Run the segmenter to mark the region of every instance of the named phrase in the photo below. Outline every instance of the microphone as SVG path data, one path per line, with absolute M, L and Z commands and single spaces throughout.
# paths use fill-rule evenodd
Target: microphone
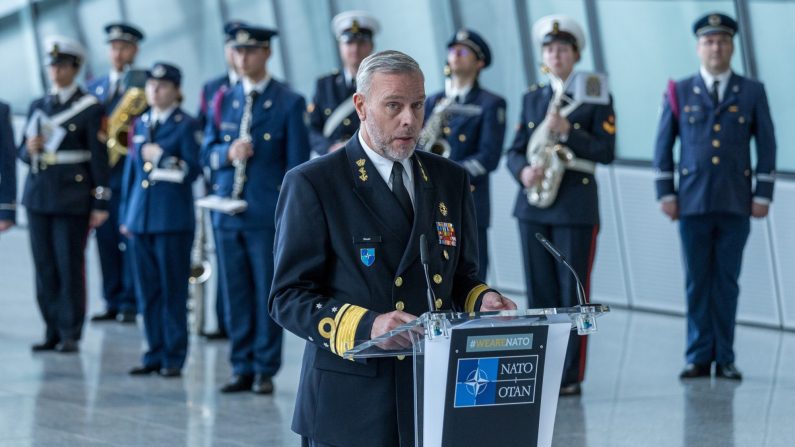
M 585 299 L 585 292 L 581 281 L 576 272 L 561 253 L 553 246 L 551 242 L 540 233 L 535 233 L 535 237 L 554 258 L 557 262 L 561 263 L 567 267 L 573 275 L 576 281 L 578 302 L 580 306 L 584 306 L 586 304 Z
M 427 243 L 427 239 L 425 234 L 420 234 L 420 259 L 423 267 L 427 290 L 427 297 L 429 309 L 429 312 L 435 312 L 435 304 L 436 297 L 431 285 L 429 274 L 429 257 Z

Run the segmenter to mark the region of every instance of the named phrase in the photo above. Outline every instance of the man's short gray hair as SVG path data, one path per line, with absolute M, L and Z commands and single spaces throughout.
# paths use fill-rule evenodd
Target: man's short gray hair
M 419 65 L 413 58 L 406 54 L 395 50 L 387 50 L 372 54 L 363 60 L 358 69 L 356 79 L 357 92 L 367 96 L 369 92 L 371 82 L 374 74 L 379 73 L 404 74 L 416 73 L 423 77 L 422 71 Z

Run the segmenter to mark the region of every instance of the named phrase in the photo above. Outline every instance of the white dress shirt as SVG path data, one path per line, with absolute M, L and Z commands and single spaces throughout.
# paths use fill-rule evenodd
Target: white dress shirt
M 379 154 L 369 147 L 363 138 L 361 132 L 358 132 L 358 138 L 360 143 L 366 154 L 386 184 L 392 191 L 391 174 L 393 167 L 393 161 Z M 413 205 L 415 204 L 414 195 L 414 187 L 412 165 L 412 160 L 409 158 L 399 162 L 403 167 L 403 181 Z

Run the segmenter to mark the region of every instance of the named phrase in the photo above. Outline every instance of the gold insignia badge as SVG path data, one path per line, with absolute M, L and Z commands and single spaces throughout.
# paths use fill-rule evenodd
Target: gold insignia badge
M 469 35 L 467 31 L 462 29 L 463 30 L 459 30 L 456 35 L 456 40 L 459 41 L 463 41 L 468 39 L 469 37 Z
M 359 167 L 364 167 L 365 163 L 367 162 L 363 158 L 356 161 L 356 165 Z
M 161 78 L 166 75 L 166 68 L 161 65 L 157 65 L 153 68 L 152 72 L 152 76 L 155 78 Z
M 325 339 L 330 339 L 332 335 L 336 329 L 336 324 L 334 318 L 326 317 L 321 320 L 318 325 L 318 331 L 322 337 L 327 338 Z
M 235 36 L 235 41 L 240 44 L 243 44 L 249 41 L 250 37 L 250 35 L 247 31 L 243 30 L 238 30 Z
M 553 21 L 552 26 L 552 30 L 551 34 L 558 34 L 560 30 L 560 26 L 559 21 L 555 20 L 557 21 Z
M 728 109 L 729 112 L 735 113 L 739 111 L 739 109 L 737 105 L 730 105 Z
M 50 54 L 53 58 L 57 58 L 59 55 L 60 50 L 59 49 L 59 45 L 56 43 L 55 45 L 54 43 L 51 51 Z
M 614 135 L 616 131 L 615 125 L 612 124 L 607 121 L 604 121 L 602 125 L 604 131 L 610 135 Z
M 721 20 L 720 16 L 716 14 L 713 14 L 709 16 L 708 21 L 709 25 L 713 26 L 717 26 L 721 24 Z
M 360 26 L 357 20 L 353 19 L 352 24 L 350 30 L 353 33 L 359 33 L 360 31 Z
M 424 170 L 423 164 L 419 162 L 419 159 L 417 159 L 418 167 L 419 165 L 420 172 L 425 182 L 428 182 L 429 180 L 429 179 Z
M 366 162 L 364 158 L 356 160 L 356 164 L 359 168 L 358 171 L 361 175 L 359 177 L 361 181 L 366 182 L 369 178 L 367 173 L 365 167 L 364 168 Z
M 442 215 L 446 217 L 448 214 L 448 209 L 445 203 L 444 202 L 440 202 L 439 205 L 439 210 Z

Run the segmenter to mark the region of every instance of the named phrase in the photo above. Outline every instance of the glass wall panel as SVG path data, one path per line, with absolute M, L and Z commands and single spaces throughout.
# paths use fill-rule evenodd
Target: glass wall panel
M 696 54 L 696 41 L 692 31 L 692 23 L 703 14 L 713 11 L 720 11 L 736 17 L 732 1 L 677 1 L 602 0 L 597 3 L 605 60 L 615 104 L 618 125 L 617 140 L 617 156 L 627 159 L 651 160 L 662 97 L 668 79 L 681 79 L 697 72 L 699 68 L 699 61 Z M 739 39 L 735 39 L 735 52 L 732 67 L 735 72 L 743 74 L 742 56 Z
M 48 36 L 57 35 L 64 36 L 80 42 L 81 40 L 79 33 L 76 27 L 72 8 L 70 2 L 40 2 L 34 4 L 37 14 L 37 28 L 41 44 L 45 44 L 45 40 Z M 86 71 L 84 67 L 78 75 L 77 82 L 84 85 Z
M 0 18 L 0 52 L 3 56 L 3 66 L 7 68 L 0 70 L 0 99 L 10 104 L 15 114 L 26 114 L 31 101 L 42 94 L 40 72 L 41 62 L 37 59 L 34 36 L 31 27 L 23 27 L 23 23 L 31 23 L 23 21 L 22 15 L 18 12 Z
M 795 2 L 753 0 L 749 4 L 751 23 L 759 80 L 764 81 L 775 127 L 778 146 L 777 159 L 777 170 L 795 171 L 795 151 L 791 150 L 789 142 L 795 141 L 795 108 L 795 91 L 792 87 L 792 81 L 795 77 L 795 60 L 792 53 L 792 48 L 785 43 L 792 36 L 785 31 L 789 29 L 795 19 Z
M 84 69 L 86 79 L 91 79 L 102 75 L 108 72 L 110 64 L 108 58 L 108 46 L 106 42 L 106 35 L 104 28 L 107 24 L 121 20 L 121 14 L 118 1 L 96 0 L 81 0 L 77 8 L 76 16 L 82 29 L 82 34 L 89 57 L 87 59 Z
M 227 8 L 230 20 L 243 20 L 254 25 L 277 29 L 281 35 L 284 31 L 278 29 L 272 1 L 226 0 Z M 289 82 L 292 80 L 286 79 L 283 61 L 281 55 L 282 50 L 280 41 L 281 37 L 276 36 L 271 43 L 272 55 L 267 64 L 269 73 L 275 78 L 284 82 Z M 283 37 L 289 42 L 291 36 L 286 33 Z

